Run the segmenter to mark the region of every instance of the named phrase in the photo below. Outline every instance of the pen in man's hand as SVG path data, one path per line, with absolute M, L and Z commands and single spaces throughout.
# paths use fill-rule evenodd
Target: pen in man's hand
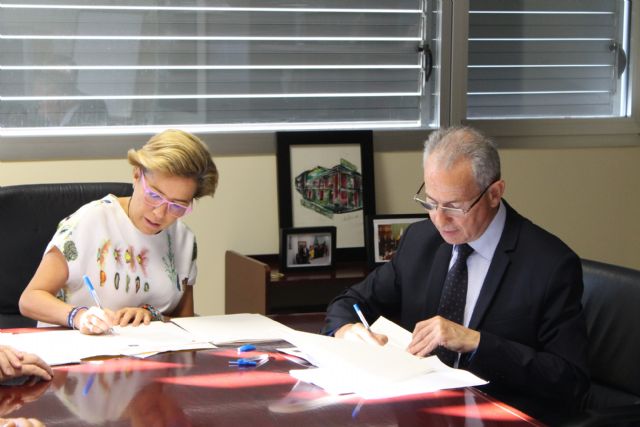
M 367 330 L 370 331 L 370 326 L 367 321 L 359 307 L 357 303 L 355 303 L 354 302 L 353 307 L 360 320 Z
M 86 286 L 87 286 L 92 297 L 97 306 L 102 310 L 104 310 L 96 291 L 92 283 L 87 275 L 83 275 L 83 280 Z M 114 333 L 116 333 L 115 332 L 112 327 L 110 327 L 108 332 Z

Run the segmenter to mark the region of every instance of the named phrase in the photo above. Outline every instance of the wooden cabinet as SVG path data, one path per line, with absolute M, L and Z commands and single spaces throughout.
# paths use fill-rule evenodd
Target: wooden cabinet
M 234 251 L 227 251 L 225 255 L 225 314 L 250 312 L 264 314 L 276 314 L 324 312 L 329 302 L 346 288 L 364 279 L 368 271 L 365 261 L 337 262 L 334 269 L 318 271 L 298 271 L 281 274 L 277 255 L 259 255 L 247 256 Z

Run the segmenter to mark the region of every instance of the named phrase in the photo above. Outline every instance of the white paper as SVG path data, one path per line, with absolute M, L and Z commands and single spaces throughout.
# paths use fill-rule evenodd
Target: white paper
M 452 368 L 442 364 L 442 368 L 416 377 L 396 382 L 386 383 L 382 386 L 372 387 L 364 387 L 356 383 L 342 373 L 338 374 L 330 369 L 324 368 L 315 368 L 296 370 L 291 370 L 290 374 L 299 380 L 314 384 L 322 388 L 329 394 L 337 395 L 354 393 L 365 399 L 377 399 L 432 392 L 444 389 L 458 388 L 482 385 L 488 383 L 467 371 Z
M 52 366 L 70 363 L 78 363 L 81 359 L 98 356 L 134 355 L 154 352 L 171 351 L 196 348 L 215 348 L 210 343 L 200 342 L 193 336 L 173 323 L 151 322 L 149 325 L 114 327 L 114 334 L 102 335 L 85 335 L 76 330 L 50 331 L 14 334 L 4 343 L 22 351 L 38 354 L 46 362 Z
M 176 324 L 188 331 L 192 334 L 199 340 L 211 342 L 215 344 L 244 341 L 250 342 L 255 341 L 280 340 L 285 339 L 291 329 L 286 326 L 267 317 L 259 314 L 242 313 L 240 314 L 178 318 L 171 320 Z
M 341 339 L 297 331 L 293 331 L 286 339 L 309 356 L 314 365 L 323 368 L 328 368 L 339 375 L 343 375 L 364 386 L 376 386 L 409 378 L 429 372 L 435 368 L 429 358 L 419 358 L 403 350 L 393 347 L 371 345 L 364 342 Z
M 386 335 L 389 339 L 386 346 L 391 346 L 402 350 L 406 350 L 412 339 L 412 333 L 382 316 L 380 316 L 370 327 L 371 331 L 380 334 Z
M 484 380 L 466 371 L 452 368 L 444 364 L 435 356 L 421 358 L 408 353 L 406 349 L 411 341 L 412 333 L 381 316 L 371 327 L 374 332 L 388 335 L 389 341 L 385 346 L 378 346 L 358 341 L 353 341 L 298 332 L 295 332 L 287 339 L 310 358 L 318 368 L 290 371 L 291 375 L 300 380 L 315 384 L 331 394 L 341 394 L 354 393 L 365 399 L 375 399 L 429 392 L 443 389 L 456 388 L 486 384 Z

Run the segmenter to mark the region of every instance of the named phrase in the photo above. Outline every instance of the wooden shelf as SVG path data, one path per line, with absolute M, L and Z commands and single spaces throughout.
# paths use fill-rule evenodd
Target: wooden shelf
M 225 312 L 229 314 L 233 313 L 252 312 L 264 314 L 277 314 L 323 312 L 330 301 L 348 287 L 364 279 L 368 271 L 365 261 L 337 262 L 334 269 L 317 271 L 298 271 L 281 274 L 277 255 L 257 255 L 249 256 L 240 254 L 234 251 L 227 251 L 225 258 Z

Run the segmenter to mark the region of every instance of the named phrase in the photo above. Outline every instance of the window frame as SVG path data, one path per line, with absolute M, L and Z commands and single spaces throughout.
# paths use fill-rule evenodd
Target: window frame
M 640 66 L 640 10 L 631 7 L 630 38 L 631 48 L 628 57 L 631 116 L 619 118 L 475 120 L 466 120 L 468 11 L 470 0 L 438 0 L 440 8 L 441 18 L 440 48 L 441 64 L 439 88 L 440 102 L 436 117 L 441 127 L 459 124 L 466 124 L 477 128 L 497 139 L 501 148 L 554 148 L 636 146 L 640 145 Z M 79 127 L 72 135 L 24 136 L 0 136 L 0 161 L 31 161 L 61 159 L 98 159 L 123 158 L 129 148 L 141 146 L 149 136 L 166 128 L 166 126 L 136 128 L 126 128 L 120 134 L 98 135 L 86 135 Z M 216 155 L 259 154 L 275 154 L 275 131 L 237 132 L 213 131 L 205 127 L 185 126 L 185 128 L 203 137 Z M 374 130 L 374 151 L 390 151 L 412 149 L 419 150 L 422 141 L 431 130 L 411 128 L 408 129 Z
M 640 131 L 640 76 L 638 76 L 638 57 L 640 53 L 640 13 L 637 8 L 631 8 L 630 25 L 630 50 L 627 54 L 629 71 L 629 104 L 631 108 L 631 115 L 627 117 L 595 118 L 522 119 L 466 119 L 467 88 L 468 26 L 469 0 L 454 0 L 454 8 L 452 30 L 453 34 L 452 59 L 452 80 L 458 82 L 452 90 L 450 115 L 452 124 L 464 124 L 477 128 L 494 137 L 534 137 L 511 144 L 507 139 L 501 141 L 501 147 L 553 147 L 562 148 L 580 146 L 594 146 L 609 147 L 613 144 L 603 142 L 602 135 L 621 135 L 613 145 L 638 145 L 637 135 Z M 541 138 L 534 138 L 552 135 L 561 137 L 562 145 L 550 145 Z

